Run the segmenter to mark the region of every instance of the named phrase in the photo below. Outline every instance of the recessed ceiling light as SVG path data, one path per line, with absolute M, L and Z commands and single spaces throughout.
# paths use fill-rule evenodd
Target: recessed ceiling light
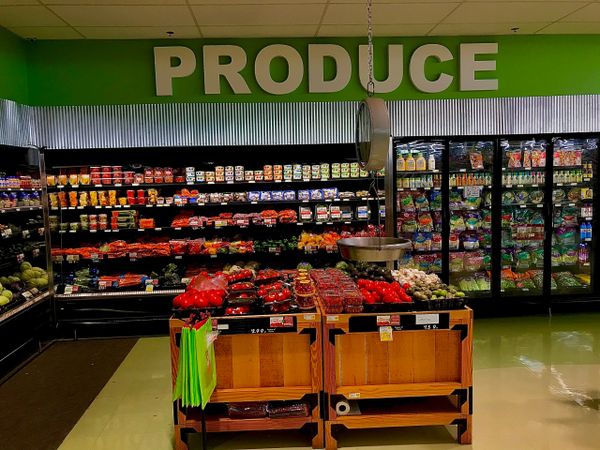
M 521 29 L 518 27 L 512 27 L 511 30 L 512 32 L 516 33 Z
M 172 31 L 168 31 L 165 33 L 169 36 L 167 37 L 173 37 L 174 34 L 176 34 Z

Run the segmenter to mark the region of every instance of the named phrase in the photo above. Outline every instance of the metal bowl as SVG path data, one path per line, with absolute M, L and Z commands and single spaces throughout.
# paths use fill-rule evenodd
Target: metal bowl
M 371 262 L 383 262 L 396 261 L 401 259 L 406 251 L 412 249 L 412 245 L 410 240 L 390 237 L 354 237 L 339 240 L 337 243 L 342 258 L 349 260 Z

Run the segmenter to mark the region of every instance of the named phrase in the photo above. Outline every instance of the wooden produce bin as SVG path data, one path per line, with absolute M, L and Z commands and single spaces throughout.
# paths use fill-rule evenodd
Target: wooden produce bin
M 336 433 L 342 429 L 355 429 L 437 425 L 458 425 L 458 442 L 465 444 L 471 443 L 472 409 L 472 310 L 466 308 L 461 310 L 422 312 L 363 314 L 323 314 L 324 366 L 324 403 L 326 446 L 328 450 L 337 448 Z M 356 402 L 361 412 L 355 415 L 336 415 L 336 403 L 341 400 Z M 389 341 L 390 329 L 381 327 L 391 327 L 393 340 Z
M 213 329 L 219 330 L 219 335 L 214 344 L 217 370 L 217 384 L 206 410 L 205 423 L 207 432 L 223 432 L 298 429 L 306 429 L 311 432 L 313 448 L 324 448 L 324 431 L 321 416 L 322 368 L 322 328 L 320 312 L 296 314 L 253 316 L 232 316 L 213 318 Z M 211 407 L 226 403 L 236 402 L 278 401 L 307 399 L 312 406 L 309 417 L 241 419 L 230 419 L 225 412 L 211 413 Z M 183 408 L 178 400 L 174 404 L 174 413 L 176 449 L 187 449 L 187 434 L 191 432 L 201 432 L 201 412 L 199 408 Z M 171 358 L 173 387 L 177 377 L 179 354 L 179 341 L 183 322 L 178 319 L 170 319 Z

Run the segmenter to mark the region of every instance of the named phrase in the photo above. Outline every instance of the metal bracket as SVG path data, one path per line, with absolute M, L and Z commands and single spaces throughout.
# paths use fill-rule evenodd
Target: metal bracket
M 345 331 L 341 329 L 337 328 L 335 329 L 330 329 L 329 332 L 329 340 L 332 345 L 335 345 L 335 336 L 337 335 L 341 335 L 345 334 Z
M 308 334 L 310 337 L 310 344 L 312 345 L 317 339 L 317 332 L 316 328 L 304 328 L 306 329 L 302 329 L 299 334 Z
M 469 393 L 468 389 L 464 388 L 466 389 L 455 389 L 452 393 L 451 395 L 455 395 L 458 396 L 459 401 L 460 403 L 461 408 L 463 404 L 469 400 Z
M 468 388 L 469 396 L 469 415 L 473 415 L 473 386 L 471 386 Z
M 469 329 L 468 325 L 464 324 L 457 324 L 452 327 L 452 330 L 460 330 L 461 332 L 461 341 L 467 338 L 469 330 Z
M 450 424 L 453 425 L 457 425 L 458 429 L 458 437 L 460 438 L 461 435 L 464 434 L 467 428 L 467 420 L 465 419 L 456 419 Z

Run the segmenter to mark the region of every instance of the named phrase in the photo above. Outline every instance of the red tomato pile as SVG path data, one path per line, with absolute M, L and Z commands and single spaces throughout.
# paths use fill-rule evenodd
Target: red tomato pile
M 181 309 L 195 309 L 193 308 L 202 309 L 212 307 L 218 307 L 222 306 L 227 292 L 223 289 L 212 289 L 199 291 L 194 289 L 188 289 L 186 292 L 179 295 L 173 300 L 173 307 Z
M 395 303 L 403 303 L 412 302 L 412 298 L 404 291 L 409 287 L 408 283 L 402 286 L 397 282 L 374 281 L 366 279 L 359 279 L 357 283 L 359 287 L 360 291 L 364 298 L 365 303 L 369 304 L 384 303 L 390 304 Z

